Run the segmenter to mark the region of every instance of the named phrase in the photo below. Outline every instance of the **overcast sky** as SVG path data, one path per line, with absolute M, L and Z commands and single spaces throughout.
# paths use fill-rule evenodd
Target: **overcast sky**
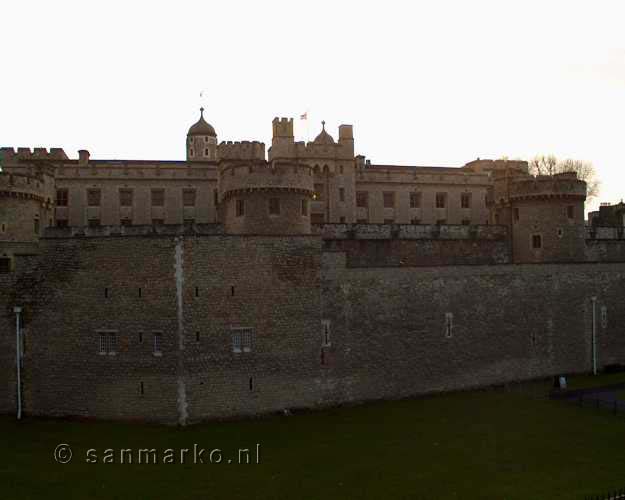
M 353 123 L 357 151 L 376 163 L 459 166 L 475 158 L 529 158 L 540 153 L 593 161 L 603 184 L 599 201 L 615 202 L 625 197 L 625 16 L 623 1 L 476 1 L 384 2 L 310 1 L 125 2 L 36 2 L 20 0 L 4 2 L 1 11 L 0 146 L 61 147 L 73 158 L 79 148 L 89 149 L 94 158 L 147 159 L 183 159 L 186 131 L 198 118 L 200 104 L 206 108 L 205 117 L 216 129 L 219 140 L 260 140 L 270 145 L 273 116 L 296 117 L 296 139 L 314 138 L 324 118 L 328 131 L 336 137 L 339 123 Z M 297 119 L 308 110 L 308 122 Z

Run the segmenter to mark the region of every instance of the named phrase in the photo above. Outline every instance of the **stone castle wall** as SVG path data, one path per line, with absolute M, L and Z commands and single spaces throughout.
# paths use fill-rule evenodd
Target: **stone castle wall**
M 599 365 L 625 361 L 625 311 L 620 305 L 625 289 L 625 263 L 443 266 L 388 268 L 375 261 L 350 268 L 348 251 L 324 251 L 320 236 L 236 236 L 219 234 L 219 226 L 186 228 L 165 226 L 155 233 L 149 228 L 85 228 L 80 237 L 74 228 L 51 230 L 42 242 L 42 259 L 21 260 L 18 272 L 0 276 L 1 345 L 0 366 L 0 412 L 12 412 L 15 405 L 15 361 L 13 305 L 19 302 L 25 310 L 24 408 L 28 415 L 77 415 L 102 418 L 154 420 L 171 423 L 186 423 L 205 419 L 382 398 L 394 398 L 435 391 L 451 390 L 556 374 L 589 371 L 591 360 L 592 296 L 596 296 Z M 250 352 L 233 352 L 233 332 L 252 328 Z M 116 333 L 116 354 L 99 354 L 99 334 Z M 482 230 L 496 242 L 498 227 Z M 160 335 L 160 354 L 154 354 L 154 335 Z M 322 321 L 328 321 L 329 339 L 322 335 Z

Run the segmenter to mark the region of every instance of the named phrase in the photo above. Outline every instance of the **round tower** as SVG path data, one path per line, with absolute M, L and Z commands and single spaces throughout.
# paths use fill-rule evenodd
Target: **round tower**
M 15 254 L 36 252 L 38 240 L 43 233 L 44 228 L 52 225 L 53 213 L 52 193 L 54 189 L 54 180 L 52 174 L 48 172 L 26 173 L 12 173 L 0 171 L 0 259 L 2 259 L 2 268 L 6 270 L 8 258 L 11 262 Z
M 550 176 L 508 175 L 504 172 L 495 175 L 491 195 L 491 219 L 493 223 L 507 225 L 510 229 L 513 261 L 517 263 L 546 262 L 585 262 L 585 231 L 584 204 L 586 196 L 586 183 L 578 178 L 574 171 Z
M 190 127 L 187 135 L 186 150 L 186 155 L 187 161 L 200 161 L 204 162 L 217 160 L 217 136 L 214 127 L 206 122 L 203 117 L 204 107 L 200 108 L 201 115 L 198 121 Z
M 260 143 L 241 142 L 243 143 L 222 143 L 220 147 L 219 184 L 220 212 L 225 232 L 231 234 L 310 234 L 310 203 L 313 193 L 313 179 L 311 167 L 294 161 L 281 161 L 275 160 L 269 163 L 264 160 L 264 145 Z

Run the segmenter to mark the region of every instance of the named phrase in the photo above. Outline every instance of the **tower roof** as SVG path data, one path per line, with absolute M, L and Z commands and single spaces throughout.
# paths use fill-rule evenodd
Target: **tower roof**
M 190 128 L 187 135 L 192 136 L 199 135 L 216 137 L 216 132 L 212 125 L 211 125 L 204 120 L 203 115 L 204 107 L 200 108 L 201 114 L 200 119 L 194 124 Z
M 335 142 L 331 135 L 326 132 L 325 129 L 325 121 L 322 121 L 322 130 L 320 134 L 315 138 L 314 143 L 321 144 L 335 144 Z

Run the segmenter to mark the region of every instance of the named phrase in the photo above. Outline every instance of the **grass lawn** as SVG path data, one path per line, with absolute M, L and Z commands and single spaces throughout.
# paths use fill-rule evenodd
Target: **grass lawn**
M 411 400 L 376 403 L 291 416 L 224 423 L 206 423 L 181 429 L 156 425 L 28 419 L 18 423 L 11 417 L 0 417 L 0 440 L 4 456 L 0 463 L 0 498 L 158 499 L 162 498 L 297 499 L 405 498 L 452 499 L 573 499 L 625 486 L 625 418 L 563 402 L 536 398 L 537 393 L 547 394 L 551 383 L 540 382 L 512 388 L 458 393 Z M 161 452 L 168 448 L 193 448 L 194 442 L 207 450 L 222 448 L 224 464 L 86 464 L 86 449 L 95 448 L 101 463 L 105 448 L 155 448 Z M 253 448 L 260 442 L 260 464 L 227 464 L 227 457 L 236 458 L 238 448 Z M 64 465 L 54 462 L 53 452 L 58 443 L 71 444 L 74 460 Z

